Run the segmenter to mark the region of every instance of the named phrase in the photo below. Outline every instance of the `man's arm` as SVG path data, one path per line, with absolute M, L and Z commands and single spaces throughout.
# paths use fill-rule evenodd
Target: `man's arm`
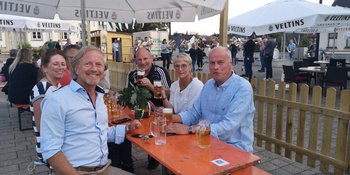
M 79 175 L 79 174 L 75 169 L 69 162 L 66 157 L 65 157 L 61 151 L 59 153 L 58 151 L 55 155 L 48 159 L 48 162 L 53 168 L 57 173 L 58 174 L 64 174 L 75 175 Z

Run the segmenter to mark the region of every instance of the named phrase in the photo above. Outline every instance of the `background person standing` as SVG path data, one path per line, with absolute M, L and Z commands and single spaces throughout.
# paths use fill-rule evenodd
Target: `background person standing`
M 248 36 L 247 38 L 247 42 L 243 45 L 244 53 L 245 53 L 244 60 L 244 64 L 246 72 L 246 76 L 250 79 L 248 80 L 251 81 L 252 75 L 253 74 L 252 69 L 252 64 L 254 61 L 254 56 L 255 42 L 253 41 L 251 36 Z
M 272 62 L 274 49 L 276 45 L 275 41 L 272 38 L 272 34 L 268 34 L 267 37 L 268 40 L 267 41 L 265 45 L 265 57 L 266 73 L 266 78 L 265 76 L 264 80 L 268 81 L 272 80 Z
M 290 58 L 290 60 L 294 60 L 294 54 L 296 47 L 295 43 L 293 42 L 293 38 L 292 40 L 291 38 L 290 43 L 288 46 L 288 50 Z
M 119 62 L 119 50 L 120 46 L 117 39 L 114 39 L 114 41 L 112 45 L 113 49 L 113 51 L 115 54 L 115 61 L 118 62 Z

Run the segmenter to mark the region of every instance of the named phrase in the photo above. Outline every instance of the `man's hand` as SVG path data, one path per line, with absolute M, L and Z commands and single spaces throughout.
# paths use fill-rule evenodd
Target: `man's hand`
M 151 91 L 153 92 L 154 88 L 153 84 L 152 84 L 148 78 L 143 78 L 141 81 L 141 85 L 146 87 Z
M 182 124 L 176 123 L 173 124 L 169 126 L 167 126 L 167 131 L 168 133 L 172 133 L 184 135 L 185 134 L 189 134 L 188 127 L 188 126 Z
M 139 120 L 134 120 L 129 126 L 129 132 L 130 132 L 136 129 L 140 129 L 142 126 L 142 125 Z

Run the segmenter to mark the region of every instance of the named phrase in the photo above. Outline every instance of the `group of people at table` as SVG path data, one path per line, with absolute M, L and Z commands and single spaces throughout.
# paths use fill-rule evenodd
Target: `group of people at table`
M 102 52 L 94 46 L 88 46 L 81 48 L 73 45 L 66 48 L 64 53 L 57 50 L 48 50 L 41 60 L 40 72 L 42 72 L 42 79 L 32 85 L 32 89 L 28 93 L 30 106 L 33 113 L 33 121 L 37 144 L 38 157 L 52 169 L 52 174 L 130 174 L 134 173 L 131 155 L 131 142 L 126 139 L 124 135 L 142 127 L 138 119 L 126 125 L 108 126 L 108 111 L 103 99 L 104 91 L 99 84 L 101 80 L 108 79 L 105 74 L 107 67 L 106 60 Z M 153 80 L 160 80 L 162 84 L 162 99 L 150 99 L 154 106 L 161 106 L 173 108 L 173 124 L 167 127 L 167 132 L 178 134 L 190 134 L 195 133 L 199 119 L 211 120 L 211 136 L 248 152 L 252 153 L 254 136 L 253 121 L 255 109 L 253 99 L 253 91 L 249 82 L 232 71 L 232 61 L 230 52 L 227 48 L 216 47 L 209 53 L 209 67 L 212 78 L 205 85 L 199 80 L 191 76 L 192 60 L 188 54 L 184 53 L 179 54 L 173 58 L 174 67 L 179 79 L 171 84 L 170 76 L 165 69 L 154 64 L 150 51 L 146 48 L 140 48 L 135 55 L 138 68 L 145 70 L 145 76 L 141 81 L 141 85 L 149 89 L 152 94 L 154 90 Z M 15 65 L 13 75 L 23 64 L 30 64 L 32 52 L 22 48 L 14 61 Z M 137 83 L 134 69 L 128 73 L 126 86 Z M 159 163 L 149 156 L 148 169 L 155 169 Z M 62 87 L 59 81 L 68 75 L 71 80 L 66 86 Z M 110 153 L 112 149 L 117 149 L 117 154 Z M 22 61 L 24 57 L 29 57 L 26 62 Z M 19 87 L 16 91 L 22 91 Z

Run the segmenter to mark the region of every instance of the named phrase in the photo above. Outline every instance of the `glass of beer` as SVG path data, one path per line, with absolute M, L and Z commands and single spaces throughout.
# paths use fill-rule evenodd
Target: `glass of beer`
M 161 93 L 162 89 L 162 85 L 160 80 L 154 80 L 154 99 L 161 99 L 162 94 Z
M 211 127 L 210 120 L 204 119 L 203 120 L 199 120 L 198 126 L 196 135 L 198 140 L 199 146 L 201 148 L 208 148 L 210 147 L 211 131 Z
M 172 121 L 173 109 L 171 108 L 163 108 L 163 118 L 166 118 L 167 122 L 167 126 L 171 125 L 173 122 Z
M 112 121 L 119 120 L 120 118 L 120 106 L 121 105 L 117 104 L 118 98 L 115 96 L 111 96 L 111 109 L 112 117 Z
M 141 84 L 141 80 L 144 78 L 145 70 L 141 69 L 138 69 L 137 72 L 137 85 L 139 86 L 143 86 Z

